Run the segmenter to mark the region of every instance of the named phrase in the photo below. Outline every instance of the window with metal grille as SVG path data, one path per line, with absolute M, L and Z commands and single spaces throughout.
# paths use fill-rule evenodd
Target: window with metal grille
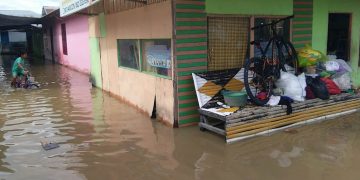
M 249 17 L 218 17 L 209 17 L 208 20 L 208 54 L 208 70 L 220 70 L 236 68 L 240 68 L 243 66 L 246 57 L 249 38 L 249 25 L 250 21 Z
M 67 44 L 67 39 L 66 35 L 67 37 L 66 30 L 66 26 L 63 22 L 63 24 L 61 24 L 61 28 L 62 40 L 63 53 L 64 55 L 68 55 Z

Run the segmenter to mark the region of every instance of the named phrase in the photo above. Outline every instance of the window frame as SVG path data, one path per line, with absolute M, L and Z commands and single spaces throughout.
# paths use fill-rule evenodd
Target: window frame
M 160 77 L 168 79 L 172 79 L 173 73 L 173 56 L 172 39 L 170 38 L 158 38 L 154 39 L 139 39 L 140 45 L 139 56 L 140 54 L 140 71 L 143 73 L 156 76 L 156 77 Z M 142 65 L 143 67 L 143 57 L 142 53 L 143 49 L 142 42 L 144 41 L 148 41 L 150 40 L 154 41 L 159 40 L 168 40 L 170 41 L 170 45 L 171 63 L 170 69 L 171 67 L 171 74 L 168 76 L 167 76 L 152 72 L 150 72 L 143 70 Z
M 174 71 L 173 72 L 174 67 L 173 58 L 174 58 L 173 53 L 173 39 L 171 38 L 155 38 L 153 39 L 116 39 L 117 43 L 118 63 L 118 67 L 120 68 L 138 72 L 157 77 L 171 80 L 173 79 L 173 75 Z M 154 40 L 152 41 L 161 40 L 169 40 L 170 42 L 170 47 L 171 53 L 170 51 L 171 57 L 171 74 L 168 75 L 170 76 L 167 76 L 152 72 L 150 72 L 143 70 L 143 57 L 142 52 L 143 50 L 142 41 L 146 41 L 148 40 Z M 134 40 L 138 46 L 138 51 L 137 53 L 139 57 L 139 66 L 137 69 L 128 67 L 121 65 L 121 61 L 120 54 L 121 52 L 119 46 L 119 40 Z
M 117 43 L 118 65 L 119 68 L 122 68 L 135 71 L 140 71 L 141 73 L 141 63 L 140 50 L 141 48 L 139 43 L 139 39 L 117 39 L 116 41 Z M 136 45 L 139 47 L 138 50 L 137 54 L 139 57 L 139 67 L 137 68 L 132 68 L 121 65 L 121 52 L 119 46 L 119 42 L 122 40 L 131 40 L 136 41 Z

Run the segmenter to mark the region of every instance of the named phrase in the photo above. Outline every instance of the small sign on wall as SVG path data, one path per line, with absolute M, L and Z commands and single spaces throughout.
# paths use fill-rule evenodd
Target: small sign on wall
M 147 47 L 146 50 L 146 56 L 147 62 L 150 66 L 162 68 L 170 68 L 171 66 L 171 51 L 164 45 L 152 45 L 154 46 Z
M 100 1 L 101 0 L 61 0 L 60 3 L 60 16 L 62 17 L 67 16 L 84 9 Z

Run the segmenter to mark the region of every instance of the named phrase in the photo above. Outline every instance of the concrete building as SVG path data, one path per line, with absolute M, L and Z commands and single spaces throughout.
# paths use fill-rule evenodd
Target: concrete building
M 353 69 L 353 85 L 360 86 L 359 50 L 360 34 L 360 2 L 356 0 L 349 0 L 345 2 L 340 0 L 276 0 L 272 1 L 262 0 L 159 0 L 137 1 L 106 1 L 100 0 L 81 9 L 75 14 L 61 19 L 54 28 L 55 33 L 54 38 L 59 52 L 64 51 L 60 39 L 61 23 L 65 22 L 68 35 L 77 35 L 66 39 L 80 39 L 67 47 L 69 51 L 83 52 L 81 56 L 59 54 L 57 61 L 75 66 L 89 66 L 94 85 L 103 89 L 135 106 L 150 115 L 156 112 L 158 118 L 167 124 L 175 127 L 196 124 L 199 120 L 198 105 L 191 74 L 197 72 L 235 68 L 240 68 L 247 57 L 248 45 L 250 40 L 260 38 L 260 33 L 250 31 L 250 27 L 279 18 L 295 14 L 295 18 L 291 22 L 281 25 L 283 35 L 293 42 L 297 50 L 309 44 L 326 54 L 334 53 L 349 62 Z M 250 47 L 250 55 L 254 53 Z M 85 55 L 87 50 L 90 55 Z

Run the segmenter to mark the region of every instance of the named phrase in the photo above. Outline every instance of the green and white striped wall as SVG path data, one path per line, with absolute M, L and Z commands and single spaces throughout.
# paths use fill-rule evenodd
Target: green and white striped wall
M 294 41 L 292 41 L 296 49 L 299 49 L 303 47 L 307 44 L 311 45 L 312 39 L 312 33 L 313 13 L 313 0 L 294 0 L 293 7 L 294 5 L 294 10 L 293 12 L 295 16 L 293 20 L 292 29 L 293 34 L 292 39 Z
M 175 76 L 177 84 L 177 102 L 176 106 L 178 107 L 178 124 L 180 127 L 194 124 L 199 122 L 198 104 L 193 81 L 191 74 L 195 72 L 207 71 L 207 15 L 205 11 L 205 0 L 175 0 L 175 9 L 174 7 L 175 17 L 175 63 L 176 67 L 175 71 L 176 75 Z

